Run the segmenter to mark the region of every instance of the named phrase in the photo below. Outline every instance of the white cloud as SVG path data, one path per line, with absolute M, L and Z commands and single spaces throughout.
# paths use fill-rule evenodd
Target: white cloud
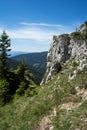
M 38 26 L 51 27 L 63 27 L 63 25 L 58 24 L 54 24 L 42 23 L 32 23 L 23 22 L 19 23 L 20 25 L 31 26 Z
M 12 38 L 21 39 L 30 39 L 38 41 L 45 41 L 43 42 L 51 40 L 53 35 L 58 35 L 64 33 L 70 33 L 72 30 L 72 28 L 65 26 L 56 24 L 40 23 L 29 23 L 23 22 L 19 24 L 21 24 L 21 26 L 19 26 L 15 29 L 10 28 L 9 30 L 7 27 L 6 31 L 8 35 Z M 1 31 L 2 30 L 4 29 L 0 29 L 0 33 Z
M 18 27 L 16 24 L 16 28 L 8 28 L 7 26 L 3 27 L 5 26 L 0 26 L 0 35 L 4 29 L 7 33 L 11 39 L 12 49 L 13 50 L 19 51 L 34 52 L 43 51 L 48 50 L 50 42 L 54 34 L 55 35 L 59 35 L 63 33 L 69 33 L 73 31 L 73 24 L 71 27 L 69 26 L 60 25 L 56 24 L 40 23 L 29 23 L 23 22 L 19 24 L 18 23 Z M 14 24 L 13 26 L 15 27 Z
M 53 32 L 49 33 L 48 32 L 36 29 L 29 29 L 23 28 L 25 29 L 20 28 L 22 29 L 11 30 L 7 30 L 8 35 L 12 38 L 17 38 L 28 39 L 32 39 L 38 41 L 44 41 L 50 39 L 51 35 L 52 37 L 52 33 Z

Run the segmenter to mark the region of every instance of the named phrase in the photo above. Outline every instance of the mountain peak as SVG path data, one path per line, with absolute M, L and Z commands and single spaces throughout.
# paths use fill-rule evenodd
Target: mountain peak
M 86 64 L 87 58 L 86 59 L 87 55 L 87 22 L 83 23 L 85 24 L 82 24 L 76 32 L 72 32 L 71 34 L 64 34 L 57 36 L 53 36 L 52 42 L 50 48 L 48 52 L 47 59 L 47 67 L 45 79 L 43 77 L 42 83 L 40 84 L 46 83 L 54 77 L 54 75 L 55 75 L 59 72 L 61 67 L 63 67 L 61 66 L 67 62 L 72 61 L 73 61 L 73 60 L 79 64 L 79 68 L 83 66 L 80 65 L 85 63 L 82 63 L 83 60 Z

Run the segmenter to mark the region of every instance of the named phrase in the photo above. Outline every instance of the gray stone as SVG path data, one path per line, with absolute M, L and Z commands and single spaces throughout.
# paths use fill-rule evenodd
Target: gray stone
M 52 39 L 50 47 L 47 58 L 47 68 L 46 72 L 47 74 L 46 78 L 42 80 L 42 83 L 46 83 L 54 77 L 54 75 L 55 75 L 60 71 L 61 65 L 62 64 L 68 63 L 70 61 L 74 60 L 78 63 L 79 63 L 78 69 L 81 70 L 82 70 L 87 67 L 87 62 L 86 64 L 87 60 L 87 38 L 83 39 L 78 38 L 78 40 L 75 35 L 73 38 L 72 34 L 64 34 L 57 36 L 53 36 L 53 39 Z M 79 27 L 77 31 L 81 33 L 81 34 L 85 34 L 85 30 L 87 30 L 87 24 L 85 23 Z M 71 75 L 70 78 L 71 78 L 75 77 L 77 75 L 75 74 L 74 73 L 73 77 Z

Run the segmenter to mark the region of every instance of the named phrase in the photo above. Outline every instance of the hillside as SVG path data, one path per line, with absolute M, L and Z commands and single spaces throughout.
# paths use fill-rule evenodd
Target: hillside
M 44 75 L 44 73 L 39 72 L 37 69 L 29 65 L 27 65 L 28 69 L 29 69 L 30 73 L 32 73 L 36 83 L 39 84 L 40 84 L 41 81 Z M 20 65 L 21 61 L 20 62 L 11 58 L 9 60 L 8 58 L 8 63 L 7 63 L 9 68 L 12 68 L 13 70 L 18 69 L 16 68 Z
M 18 61 L 16 62 L 21 62 L 23 58 L 24 58 L 29 68 L 31 73 L 34 75 L 36 82 L 40 84 L 41 81 L 43 77 L 46 70 L 47 55 L 47 52 L 43 52 L 39 53 L 40 52 L 36 53 L 33 53 L 23 54 L 10 58 L 13 60 Z M 13 64 L 12 66 L 14 66 Z
M 36 92 L 37 90 L 37 94 L 32 97 L 22 97 L 19 99 L 7 105 L 0 108 L 0 130 L 87 130 L 87 77 L 87 22 L 86 22 L 80 26 L 78 30 L 78 32 L 74 32 L 70 34 L 65 34 L 53 37 L 50 49 L 47 56 L 47 69 L 44 77 L 42 81 L 41 86 L 37 87 Z

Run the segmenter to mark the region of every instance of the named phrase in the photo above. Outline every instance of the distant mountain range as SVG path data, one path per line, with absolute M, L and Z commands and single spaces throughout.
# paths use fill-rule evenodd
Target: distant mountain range
M 23 54 L 26 54 L 28 52 L 16 51 L 12 51 L 8 53 L 12 56 L 9 57 L 12 57 Z
M 38 83 L 40 83 L 43 77 L 46 70 L 47 55 L 47 50 L 46 52 L 42 52 L 32 53 L 23 54 L 12 56 L 10 59 L 10 60 L 9 64 L 10 62 L 9 66 L 15 69 L 20 63 L 22 60 L 22 59 L 26 59 L 25 60 L 28 66 L 31 73 L 33 73 L 34 77 L 35 77 L 35 81 Z M 17 52 L 16 54 L 18 54 Z

